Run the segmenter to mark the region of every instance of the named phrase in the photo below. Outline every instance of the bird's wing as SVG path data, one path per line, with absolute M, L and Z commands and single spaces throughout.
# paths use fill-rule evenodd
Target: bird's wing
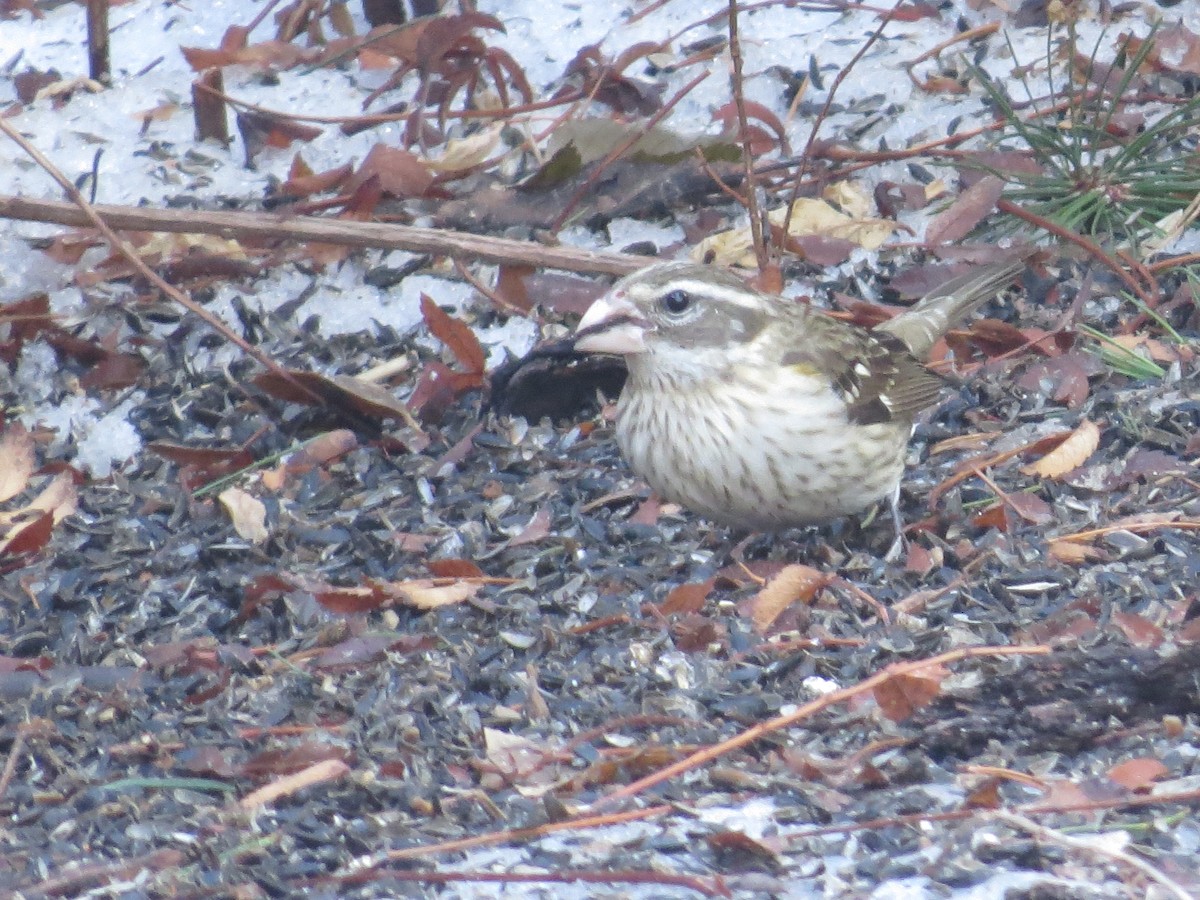
M 815 318 L 808 325 L 809 329 L 819 328 L 827 333 L 822 340 L 807 342 L 810 346 L 788 348 L 783 354 L 781 363 L 802 373 L 827 378 L 832 388 L 845 402 L 847 419 L 853 424 L 863 425 L 912 420 L 916 413 L 935 402 L 944 383 L 942 379 L 919 362 L 900 338 L 883 332 L 869 332 L 834 321 Z

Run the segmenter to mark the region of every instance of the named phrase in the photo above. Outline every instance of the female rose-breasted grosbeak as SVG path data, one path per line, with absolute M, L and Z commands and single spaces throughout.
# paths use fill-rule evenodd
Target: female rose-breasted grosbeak
M 836 320 L 807 305 L 750 289 L 731 272 L 685 262 L 658 263 L 622 279 L 587 311 L 576 330 L 576 350 L 620 354 L 627 360 L 629 375 L 617 405 L 616 440 L 627 462 L 660 494 L 719 523 L 759 532 L 820 522 L 858 512 L 883 499 L 896 499 L 915 416 L 937 399 L 944 381 L 922 363 L 935 343 L 959 319 L 1006 287 L 1025 268 L 1023 259 L 984 266 L 942 285 L 909 309 L 870 330 Z

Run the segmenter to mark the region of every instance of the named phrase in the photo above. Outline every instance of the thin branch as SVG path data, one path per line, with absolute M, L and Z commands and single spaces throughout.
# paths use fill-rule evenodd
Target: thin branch
M 764 241 L 763 224 L 759 207 L 750 148 L 748 120 L 745 107 L 743 73 L 743 61 L 739 36 L 737 0 L 729 0 L 729 14 L 728 18 L 729 46 L 732 63 L 731 87 L 738 118 L 738 130 L 741 146 L 741 154 L 745 177 L 745 191 L 747 211 L 750 219 L 751 235 L 759 271 L 765 273 L 769 264 L 769 249 Z
M 1172 879 L 1143 860 L 1119 849 L 1102 846 L 1096 841 L 1070 836 L 1042 825 L 1022 815 L 1004 810 L 996 810 L 991 815 L 997 820 L 1027 833 L 1040 840 L 1056 844 L 1064 848 L 1085 853 L 1091 856 L 1107 859 L 1133 869 L 1166 890 L 1179 900 L 1195 900 L 1195 895 Z
M 348 246 L 406 250 L 417 253 L 477 259 L 494 263 L 512 263 L 584 273 L 624 275 L 646 266 L 646 258 L 634 255 L 598 252 L 566 247 L 552 247 L 526 242 L 437 229 L 379 223 L 289 216 L 281 214 L 194 210 L 176 210 L 94 204 L 92 209 L 111 229 L 216 234 L 227 238 L 309 241 Z M 0 217 L 84 227 L 94 224 L 94 220 L 72 203 L 0 195 Z
M 1043 655 L 1050 652 L 1050 647 L 1040 646 L 1026 647 L 1004 647 L 1000 646 L 965 648 L 947 652 L 930 658 L 893 664 L 874 675 L 856 684 L 825 695 L 800 707 L 792 712 L 761 723 L 729 739 L 696 752 L 677 762 L 608 794 L 596 801 L 590 808 L 593 812 L 611 806 L 619 800 L 635 796 L 648 789 L 699 767 L 732 751 L 755 742 L 770 733 L 791 727 L 832 706 L 868 692 L 898 676 L 906 675 L 967 658 L 993 656 L 1022 655 Z
M 658 805 L 643 809 L 613 814 L 587 816 L 520 829 L 510 829 L 447 841 L 433 845 L 403 848 L 385 853 L 383 858 L 388 861 L 411 859 L 422 859 L 445 853 L 504 843 L 530 841 L 553 833 L 586 829 L 656 818 L 670 811 L 671 807 L 667 805 Z
M 89 224 L 97 229 L 114 250 L 130 263 L 133 268 L 152 285 L 200 319 L 267 369 L 278 375 L 319 404 L 321 399 L 299 383 L 265 353 L 234 332 L 225 322 L 163 279 L 144 262 L 130 243 L 117 234 L 64 174 L 5 119 L 0 118 L 0 129 L 23 150 L 58 183 L 74 205 L 82 220 L 79 224 Z
M 785 218 L 779 233 L 778 246 L 781 252 L 788 237 L 792 214 L 820 127 L 827 117 L 837 91 L 845 79 L 871 46 L 879 40 L 883 31 L 903 5 L 898 1 L 881 19 L 880 23 L 847 64 L 838 73 L 833 82 L 827 95 L 826 101 L 813 123 L 808 140 L 800 155 L 800 165 L 797 171 L 790 196 L 787 201 Z

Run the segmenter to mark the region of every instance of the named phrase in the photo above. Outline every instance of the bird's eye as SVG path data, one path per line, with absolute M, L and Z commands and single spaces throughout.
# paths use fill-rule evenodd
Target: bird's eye
M 692 296 L 685 291 L 678 288 L 667 293 L 661 298 L 660 303 L 663 309 L 670 314 L 677 315 L 682 313 L 688 309 L 692 302 Z

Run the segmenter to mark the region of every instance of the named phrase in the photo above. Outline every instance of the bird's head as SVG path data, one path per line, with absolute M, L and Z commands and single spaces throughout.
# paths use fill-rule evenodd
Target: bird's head
M 734 273 L 682 261 L 653 265 L 621 279 L 586 311 L 576 330 L 576 350 L 624 355 L 634 375 L 648 363 L 681 377 L 686 373 L 712 375 L 714 367 L 724 368 L 738 359 L 738 350 L 752 343 L 772 319 L 772 305 L 777 301 L 746 286 Z

